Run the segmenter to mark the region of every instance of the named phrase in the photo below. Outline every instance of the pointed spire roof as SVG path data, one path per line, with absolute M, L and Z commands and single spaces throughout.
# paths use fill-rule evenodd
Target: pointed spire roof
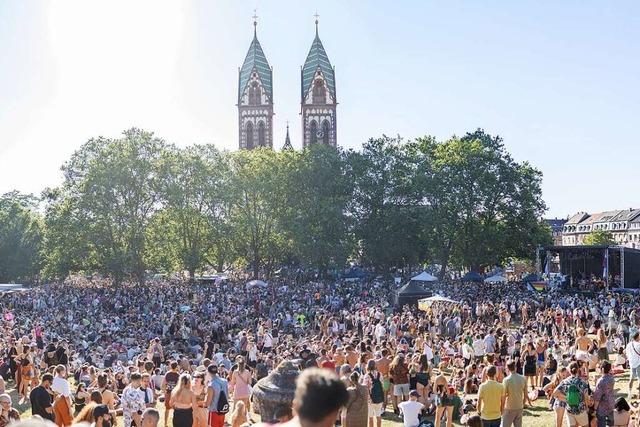
M 282 150 L 293 150 L 293 149 L 290 138 L 289 131 L 289 123 L 287 120 L 287 128 L 285 142 L 283 147 Z
M 240 73 L 239 92 L 238 97 L 239 101 L 242 95 L 245 90 L 254 69 L 255 69 L 262 82 L 268 97 L 271 101 L 273 100 L 272 91 L 272 71 L 261 46 L 257 38 L 257 22 L 254 20 L 254 36 L 243 64 Z
M 302 97 L 306 96 L 312 84 L 318 66 L 321 69 L 332 97 L 335 99 L 335 74 L 332 66 L 318 34 L 318 22 L 316 18 L 316 35 L 302 69 Z

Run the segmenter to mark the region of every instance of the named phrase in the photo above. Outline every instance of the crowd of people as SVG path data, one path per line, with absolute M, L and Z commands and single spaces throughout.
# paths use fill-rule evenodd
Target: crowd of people
M 252 386 L 286 360 L 301 369 L 296 399 L 289 408 L 280 408 L 269 422 L 298 423 L 305 417 L 319 427 L 324 422 L 350 427 L 381 427 L 382 416 L 404 422 L 405 427 L 452 425 L 453 421 L 471 426 L 522 426 L 525 407 L 543 398 L 555 414 L 555 426 L 628 426 L 635 422 L 636 378 L 640 379 L 640 303 L 632 295 L 539 293 L 520 285 L 504 285 L 448 283 L 430 285 L 434 291 L 454 301 L 435 302 L 423 311 L 411 306 L 394 307 L 392 295 L 397 285 L 381 281 L 353 282 L 310 281 L 303 284 L 277 280 L 266 286 L 246 287 L 244 282 L 198 283 L 164 280 L 141 285 L 130 283 L 115 285 L 108 280 L 75 278 L 60 284 L 50 284 L 0 296 L 3 328 L 0 344 L 0 427 L 21 418 L 19 407 L 30 408 L 32 414 L 65 426 L 87 421 L 100 427 L 172 425 L 176 427 L 240 427 L 257 421 L 257 402 L 252 395 Z M 630 373 L 623 395 L 615 395 L 615 374 Z M 18 400 L 15 407 L 7 390 L 15 388 Z M 329 386 L 333 400 L 317 396 Z

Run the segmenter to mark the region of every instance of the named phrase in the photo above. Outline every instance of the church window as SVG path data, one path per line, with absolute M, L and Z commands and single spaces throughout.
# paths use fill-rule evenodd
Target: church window
M 318 127 L 316 120 L 312 120 L 310 126 L 310 140 L 311 144 L 313 144 L 317 143 L 317 139 Z
M 260 105 L 261 103 L 261 96 L 260 89 L 258 86 L 257 82 L 253 82 L 249 90 L 249 105 Z
M 323 79 L 316 79 L 314 83 L 312 98 L 312 102 L 315 104 L 322 104 L 326 103 L 326 91 Z
M 254 147 L 253 123 L 249 122 L 246 127 L 246 148 L 249 149 L 253 149 Z
M 329 144 L 330 126 L 329 122 L 328 120 L 324 120 L 322 124 L 322 142 L 325 144 Z
M 258 145 L 261 146 L 265 146 L 265 126 L 264 122 L 260 121 L 258 125 Z

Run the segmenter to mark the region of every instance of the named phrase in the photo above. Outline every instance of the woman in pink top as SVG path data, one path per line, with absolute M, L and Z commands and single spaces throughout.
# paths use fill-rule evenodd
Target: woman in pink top
M 250 408 L 250 401 L 252 376 L 250 371 L 245 367 L 245 359 L 241 356 L 237 356 L 236 361 L 238 367 L 232 374 L 230 383 L 233 393 L 234 402 L 243 401 L 249 414 Z

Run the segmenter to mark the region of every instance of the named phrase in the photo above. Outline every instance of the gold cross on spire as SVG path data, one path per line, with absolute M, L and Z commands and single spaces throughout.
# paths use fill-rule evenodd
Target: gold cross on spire
M 254 20 L 254 26 L 257 26 L 258 15 L 257 14 L 257 9 L 254 9 L 254 13 L 252 17 Z
M 316 34 L 318 31 L 318 23 L 319 23 L 318 19 L 320 15 L 319 15 L 317 11 L 316 12 L 314 15 L 315 19 L 316 30 Z

